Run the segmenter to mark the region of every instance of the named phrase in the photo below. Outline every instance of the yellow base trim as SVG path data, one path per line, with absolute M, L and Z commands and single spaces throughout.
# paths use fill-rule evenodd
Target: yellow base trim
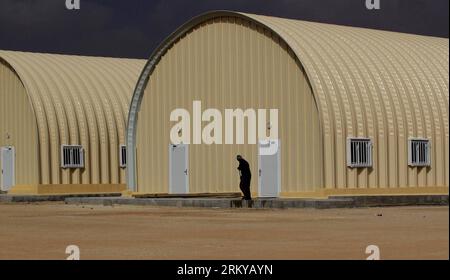
M 314 192 L 284 192 L 280 193 L 280 197 L 293 198 L 327 198 L 330 196 L 360 196 L 375 195 L 379 196 L 386 195 L 449 195 L 449 187 L 403 187 L 401 188 L 377 188 L 355 189 L 326 189 Z
M 93 194 L 116 193 L 121 193 L 126 190 L 126 184 L 68 184 L 66 185 L 58 184 L 56 185 L 18 185 L 14 187 L 7 193 L 13 195 L 59 195 L 82 194 Z
M 135 193 L 131 191 L 128 189 L 125 190 L 121 192 L 122 196 L 123 197 L 132 198 L 133 196 L 137 194 L 138 193 Z
M 302 198 L 325 199 L 331 196 L 368 196 L 399 195 L 449 195 L 449 187 L 437 187 L 412 187 L 390 188 L 364 188 L 346 189 L 323 189 L 318 191 L 308 192 L 280 192 L 280 198 Z M 121 195 L 129 197 L 140 196 L 150 196 L 167 195 L 167 193 L 143 193 L 137 192 L 125 191 Z M 258 198 L 259 196 L 258 192 L 252 192 L 252 197 Z M 214 193 L 210 194 L 214 196 Z
M 22 195 L 33 194 L 37 194 L 37 185 L 17 185 L 12 188 L 12 189 L 8 191 L 8 194 L 15 195 Z

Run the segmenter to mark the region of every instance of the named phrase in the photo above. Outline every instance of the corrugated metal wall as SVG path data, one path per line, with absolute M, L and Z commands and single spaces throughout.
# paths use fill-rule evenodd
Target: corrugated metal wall
M 119 166 L 119 148 L 121 144 L 125 144 L 126 119 L 128 112 L 128 108 L 132 93 L 140 72 L 145 64 L 144 60 L 91 57 L 0 51 L 0 56 L 14 69 L 24 86 L 35 115 L 33 123 L 37 123 L 37 136 L 35 130 L 28 131 L 28 138 L 37 137 L 39 152 L 39 184 L 125 184 L 125 170 Z M 85 167 L 81 169 L 61 169 L 60 150 L 62 144 L 71 145 L 82 145 L 85 151 Z M 18 166 L 17 174 L 23 173 L 22 167 Z M 17 122 L 18 125 L 23 126 L 22 122 Z M 10 104 L 6 106 L 20 106 Z
M 11 67 L 4 61 L 0 59 L 0 147 L 5 146 L 14 146 L 16 154 L 15 156 L 16 176 L 15 180 L 17 185 L 22 185 L 37 184 L 39 180 L 38 174 L 37 130 L 35 118 L 24 87 L 20 80 Z
M 226 29 L 221 19 L 225 17 L 232 21 L 251 23 L 252 30 L 265 28 L 270 37 L 275 37 L 293 53 L 306 74 L 297 75 L 302 85 L 309 81 L 319 115 L 321 134 L 319 140 L 323 148 L 319 163 L 314 163 L 312 170 L 320 169 L 323 175 L 319 184 L 313 183 L 313 187 L 298 186 L 306 180 L 299 175 L 295 160 L 291 165 L 283 164 L 283 192 L 312 190 L 317 186 L 324 186 L 327 193 L 362 193 L 373 190 L 379 193 L 388 192 L 428 192 L 422 187 L 449 189 L 449 40 L 445 39 L 382 31 L 309 22 L 279 18 L 221 11 L 204 14 L 187 23 L 163 43 L 164 48 L 176 38 L 182 38 L 159 60 L 166 49 L 157 49 L 146 68 L 135 93 L 130 112 L 129 135 L 131 146 L 137 138 L 138 153 L 137 160 L 138 185 L 146 191 L 153 185 L 160 191 L 166 190 L 166 157 L 160 157 L 166 150 L 145 152 L 150 142 L 145 139 L 158 139 L 150 134 L 150 129 L 163 133 L 171 127 L 165 119 L 175 105 L 166 100 L 165 95 L 180 94 L 178 104 L 188 106 L 193 97 L 209 98 L 213 104 L 216 99 L 229 106 L 240 106 L 250 104 L 243 98 L 236 98 L 237 104 L 231 104 L 224 94 L 243 90 L 237 94 L 270 86 L 277 90 L 282 89 L 290 81 L 283 81 L 280 72 L 292 59 L 282 62 L 270 54 L 261 55 L 256 61 L 245 61 L 248 56 L 239 51 L 239 46 L 246 46 L 252 57 L 264 50 L 273 40 L 264 41 L 251 39 L 260 36 L 261 32 L 243 32 L 237 23 L 234 28 Z M 373 168 L 349 169 L 346 162 L 346 142 L 348 137 L 369 137 L 374 141 Z M 408 167 L 408 138 L 429 138 L 431 145 L 431 168 Z M 202 186 L 222 184 L 235 185 L 237 181 L 229 181 L 234 171 L 226 171 L 211 183 L 199 175 L 193 174 L 191 184 L 194 188 L 196 183 Z M 215 165 L 213 170 L 222 168 L 222 163 L 205 156 L 201 160 Z M 230 60 L 218 61 L 217 49 L 226 50 Z M 151 73 L 150 81 L 145 92 L 139 88 Z M 299 162 L 303 160 L 304 154 L 288 149 L 289 153 L 297 153 Z M 272 102 L 286 102 L 280 93 Z M 239 147 L 222 153 L 227 155 L 239 152 Z M 165 147 L 169 139 L 161 139 L 158 147 Z M 148 172 L 154 167 L 159 173 L 152 177 Z M 202 93 L 217 88 L 212 97 Z M 301 122 L 303 116 L 294 114 L 296 122 Z M 264 89 L 259 98 L 268 101 Z M 285 183 L 297 180 L 297 187 Z M 295 100 L 289 94 L 288 103 L 292 104 Z M 184 94 L 185 88 L 196 95 Z M 157 123 L 154 118 L 163 118 L 161 123 Z M 134 187 L 133 174 L 129 186 Z M 286 149 L 284 144 L 283 161 L 286 156 Z M 136 126 L 138 137 L 133 137 Z M 139 107 L 141 99 L 145 102 Z M 153 73 L 154 62 L 157 66 Z M 304 130 L 302 135 L 310 131 Z
M 192 101 L 201 100 L 203 109 L 216 108 L 224 114 L 225 109 L 240 108 L 244 110 L 248 108 L 279 109 L 280 137 L 282 144 L 282 184 L 284 192 L 299 192 L 314 191 L 323 187 L 323 183 L 320 126 L 317 109 L 307 80 L 293 53 L 277 35 L 249 21 L 236 18 L 221 18 L 206 22 L 179 40 L 161 60 L 151 77 L 141 105 L 137 133 L 137 147 L 138 191 L 146 193 L 168 193 L 168 150 L 170 130 L 175 123 L 170 123 L 170 113 L 177 108 L 184 108 L 190 111 L 192 117 Z M 257 192 L 257 179 L 258 169 L 256 145 L 190 145 L 189 151 L 190 167 L 190 191 L 194 193 L 211 192 L 230 192 L 239 190 L 236 155 L 241 154 L 250 162 L 253 175 L 252 190 Z
M 307 73 L 317 100 L 324 133 L 325 183 L 327 189 L 385 188 L 449 186 L 449 96 L 448 92 L 449 74 L 449 40 L 445 39 L 366 29 L 323 24 L 255 15 L 244 15 L 266 25 L 283 37 L 299 58 Z M 369 137 L 374 140 L 374 167 L 370 169 L 346 169 L 346 138 L 355 136 Z M 432 168 L 409 168 L 407 161 L 407 142 L 410 137 L 429 138 L 432 143 Z

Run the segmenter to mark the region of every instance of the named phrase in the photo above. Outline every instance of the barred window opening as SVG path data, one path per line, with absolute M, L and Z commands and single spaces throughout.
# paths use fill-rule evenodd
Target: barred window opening
M 348 167 L 355 168 L 372 167 L 372 140 L 367 138 L 349 138 L 347 145 L 347 163 Z
M 431 164 L 430 147 L 430 141 L 427 139 L 410 139 L 409 142 L 408 146 L 409 150 L 408 155 L 409 161 L 408 159 L 409 166 L 416 166 L 420 167 L 423 166 L 430 166 Z
M 84 166 L 84 151 L 82 146 L 74 145 L 62 145 L 61 148 L 61 164 L 62 168 L 83 168 Z
M 120 145 L 119 153 L 120 155 L 120 166 L 121 168 L 125 168 L 127 165 L 127 152 L 126 145 Z

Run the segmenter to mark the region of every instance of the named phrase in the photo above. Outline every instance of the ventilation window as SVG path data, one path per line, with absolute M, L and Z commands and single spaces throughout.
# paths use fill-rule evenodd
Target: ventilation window
M 82 146 L 74 145 L 62 145 L 61 150 L 61 158 L 62 168 L 83 168 L 84 166 L 84 151 Z
M 372 167 L 372 140 L 368 138 L 349 138 L 347 145 L 347 163 L 348 167 L 355 168 L 359 168 Z
M 120 145 L 119 153 L 120 155 L 120 166 L 121 168 L 125 168 L 127 164 L 126 162 L 127 158 L 127 154 L 126 151 L 127 153 L 126 145 Z
M 411 139 L 410 138 L 408 148 L 409 146 L 408 161 L 409 166 L 420 167 L 429 166 L 431 165 L 430 148 L 430 141 L 427 139 Z

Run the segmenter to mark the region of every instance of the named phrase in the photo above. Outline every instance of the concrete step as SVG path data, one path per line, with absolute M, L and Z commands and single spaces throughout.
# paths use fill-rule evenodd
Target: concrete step
M 279 209 L 294 208 L 314 208 L 318 209 L 339 208 L 351 208 L 355 206 L 352 199 L 345 198 L 316 200 L 312 199 L 257 199 L 250 201 L 246 201 L 239 199 L 234 199 L 200 198 L 158 198 L 154 199 L 128 198 L 80 198 L 68 198 L 64 201 L 69 204 L 85 204 L 110 206 L 115 205 L 129 205 L 152 206 L 181 207 L 214 208 L 252 208 L 256 209 L 275 208 Z
M 448 195 L 413 195 L 383 196 L 341 196 L 331 197 L 327 199 L 287 199 L 282 198 L 274 199 L 270 199 L 258 198 L 251 201 L 244 201 L 240 199 L 223 197 L 166 197 L 144 198 L 133 198 L 121 197 L 120 194 L 106 194 L 84 195 L 80 194 L 78 195 L 40 196 L 18 196 L 0 195 L 0 202 L 23 202 L 28 203 L 52 201 L 63 201 L 67 204 L 103 205 L 107 206 L 120 205 L 156 206 L 177 207 L 218 208 L 243 208 L 264 209 L 271 208 L 276 209 L 299 208 L 327 209 L 340 208 L 384 207 L 395 206 L 448 206 L 449 202 Z
M 102 194 L 85 194 L 51 195 L 6 195 L 4 194 L 0 195 L 0 202 L 12 202 L 23 203 L 46 202 L 60 202 L 64 201 L 69 198 L 75 198 L 79 197 L 88 198 L 97 197 L 95 198 L 104 197 L 119 197 L 122 195 L 119 193 L 106 193 Z

